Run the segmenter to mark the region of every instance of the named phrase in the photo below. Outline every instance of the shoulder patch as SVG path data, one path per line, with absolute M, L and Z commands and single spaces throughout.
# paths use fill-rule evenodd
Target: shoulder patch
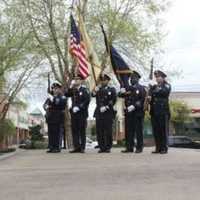
M 64 96 L 62 96 L 62 99 L 64 100 L 68 99 Z

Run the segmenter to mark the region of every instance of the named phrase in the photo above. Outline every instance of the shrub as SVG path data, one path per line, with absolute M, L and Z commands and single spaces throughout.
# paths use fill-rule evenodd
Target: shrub
M 10 136 L 15 134 L 16 132 L 16 130 L 14 125 L 12 121 L 8 119 L 3 119 L 5 120 L 0 120 L 0 142 L 4 142 L 2 141 L 4 140 L 6 136 Z

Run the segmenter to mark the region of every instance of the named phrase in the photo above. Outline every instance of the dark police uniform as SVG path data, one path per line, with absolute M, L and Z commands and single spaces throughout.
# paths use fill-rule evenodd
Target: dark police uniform
M 171 85 L 165 81 L 163 84 L 159 85 L 155 85 L 151 86 L 150 91 L 151 100 L 150 105 L 150 110 L 151 120 L 154 138 L 155 140 L 156 149 L 154 153 L 167 153 L 168 149 L 168 144 L 169 124 L 170 115 L 169 102 L 169 97 L 171 89 Z
M 60 147 L 61 135 L 63 130 L 64 124 L 64 112 L 67 100 L 65 96 L 61 95 L 55 95 L 57 96 L 53 96 L 53 100 L 49 100 L 51 99 L 49 97 L 45 102 L 43 106 L 46 111 L 46 120 L 48 127 L 48 132 L 49 144 L 48 146 L 51 152 L 57 151 L 58 152 L 60 151 Z
M 73 98 L 72 99 L 72 106 L 70 110 L 71 118 L 71 124 L 73 140 L 74 151 L 77 152 L 84 152 L 86 143 L 86 129 L 87 125 L 88 109 L 89 104 L 90 100 L 90 93 L 86 86 L 82 85 L 78 88 L 72 88 L 67 91 L 66 92 L 65 96 Z M 73 109 L 76 107 L 78 108 L 78 111 L 76 112 L 75 113 Z
M 142 152 L 143 146 L 143 132 L 144 112 L 144 102 L 146 94 L 146 92 L 144 86 L 143 86 L 138 83 L 134 85 L 130 86 L 127 88 L 125 93 L 119 93 L 118 97 L 123 97 L 125 100 L 125 107 L 124 111 L 125 117 L 125 132 L 126 146 L 126 150 L 121 152 L 133 152 L 135 144 L 134 145 L 135 136 L 137 140 L 136 148 L 136 152 L 138 153 Z M 129 106 L 134 106 L 134 108 L 132 111 L 128 111 Z
M 100 151 L 98 152 L 110 152 L 110 150 L 112 146 L 112 131 L 113 121 L 115 117 L 116 113 L 116 112 L 113 107 L 116 102 L 116 97 L 117 97 L 115 88 L 107 85 L 108 86 L 101 86 L 97 92 L 93 92 L 91 96 L 96 97 L 96 108 L 94 114 L 95 119 L 96 117 L 96 122 L 97 140 L 99 145 Z M 103 113 L 101 109 L 104 107 L 106 109 Z

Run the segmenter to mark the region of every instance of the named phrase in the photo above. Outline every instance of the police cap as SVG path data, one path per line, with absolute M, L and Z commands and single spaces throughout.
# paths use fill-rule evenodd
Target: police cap
M 52 83 L 51 87 L 52 89 L 55 88 L 61 88 L 63 86 L 59 83 L 57 82 L 53 82 L 55 83 Z
M 111 80 L 110 76 L 106 74 L 101 74 L 100 76 L 100 80 L 102 81 L 109 80 L 107 81 Z
M 137 71 L 133 71 L 133 74 L 132 72 L 131 77 L 134 77 L 135 79 L 135 77 L 139 79 L 141 78 L 141 76 Z
M 154 70 L 154 74 L 156 77 L 160 76 L 164 78 L 168 77 L 167 76 L 165 73 L 160 70 L 156 70 L 155 72 Z

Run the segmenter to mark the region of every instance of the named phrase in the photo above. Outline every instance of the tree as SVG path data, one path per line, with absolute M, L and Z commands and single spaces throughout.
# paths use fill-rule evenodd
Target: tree
M 32 77 L 33 72 L 37 67 L 41 61 L 39 55 L 33 55 L 30 50 L 29 45 L 32 40 L 32 35 L 29 29 L 25 28 L 22 24 L 26 22 L 24 18 L 19 18 L 17 11 L 13 3 L 15 1 L 5 1 L 4 4 L 1 4 L 0 28 L 1 41 L 0 48 L 0 105 L 1 109 L 0 120 L 4 120 L 8 111 L 9 107 L 15 99 L 15 98 L 23 88 L 27 85 L 27 81 Z
M 184 124 L 190 120 L 190 118 L 189 114 L 191 110 L 186 103 L 179 101 L 171 101 L 170 103 L 171 117 L 171 121 L 175 129 L 175 133 L 178 134 L 183 134 L 184 130 Z
M 34 141 L 43 141 L 44 139 L 44 138 L 40 131 L 41 130 L 41 126 L 40 125 L 36 125 L 36 126 L 29 127 L 29 129 L 31 137 L 31 140 L 34 144 Z
M 142 0 L 98 0 L 94 1 L 90 0 L 82 0 L 78 7 L 80 12 L 83 16 L 87 29 L 90 35 L 95 41 L 96 49 L 102 60 L 105 53 L 105 48 L 102 42 L 103 38 L 100 33 L 99 22 L 100 20 L 106 26 L 109 41 L 114 43 L 125 55 L 141 65 L 145 68 L 145 62 L 149 63 L 149 59 L 152 55 L 152 51 L 159 46 L 162 36 L 163 36 L 160 15 L 168 6 L 168 1 Z M 70 35 L 69 30 L 69 13 L 72 12 L 70 5 L 70 3 L 64 0 L 25 0 L 21 1 L 17 0 L 13 0 L 18 7 L 18 14 L 30 22 L 29 24 L 25 23 L 25 26 L 32 29 L 35 39 L 31 44 L 33 51 L 43 55 L 48 61 L 52 72 L 56 80 L 61 82 L 65 82 L 65 71 L 70 76 L 71 63 L 68 52 L 68 40 Z
M 8 137 L 13 135 L 17 132 L 16 131 L 14 124 L 12 123 L 13 122 L 7 119 L 3 119 L 5 120 L 0 120 L 0 149 L 3 148 L 7 148 L 6 144 L 4 143 L 6 139 L 6 137 Z M 4 144 L 6 146 L 1 146 Z
M 157 52 L 160 48 L 163 35 L 162 29 L 162 25 L 163 21 L 160 17 L 160 13 L 162 13 L 168 6 L 168 1 L 156 1 L 152 0 L 148 1 L 144 0 L 98 0 L 96 1 L 87 1 L 88 8 L 85 17 L 86 19 L 88 14 L 90 20 L 87 21 L 88 27 L 97 42 L 97 49 L 100 55 L 104 56 L 102 48 L 105 49 L 101 42 L 103 37 L 100 34 L 96 35 L 99 31 L 99 22 L 103 23 L 107 31 L 108 38 L 109 42 L 114 44 L 126 57 L 133 61 L 131 64 L 134 65 L 134 68 L 141 68 L 138 70 L 144 70 L 149 67 L 149 61 L 154 53 L 155 48 Z
M 31 141 L 30 145 L 28 142 L 26 148 L 36 149 L 40 148 L 38 149 L 42 148 L 46 148 L 46 144 L 44 138 L 42 133 L 41 135 L 41 127 L 40 125 L 36 125 L 36 126 L 29 127 L 29 129 L 31 137 Z

